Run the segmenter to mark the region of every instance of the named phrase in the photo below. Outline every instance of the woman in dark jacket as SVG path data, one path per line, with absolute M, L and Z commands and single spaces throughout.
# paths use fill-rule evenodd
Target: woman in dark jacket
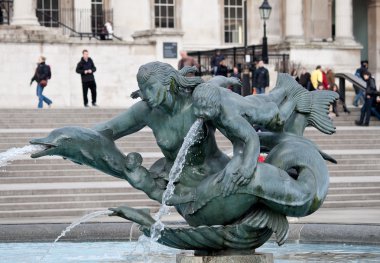
M 31 85 L 35 80 L 37 83 L 36 95 L 38 96 L 39 100 L 38 104 L 38 108 L 43 108 L 43 102 L 45 102 L 50 108 L 52 103 L 50 99 L 43 95 L 43 91 L 46 86 L 48 81 L 51 77 L 51 73 L 50 66 L 46 65 L 45 63 L 46 59 L 44 56 L 40 56 L 39 59 L 35 73 L 32 78 L 30 84 Z
M 363 77 L 367 84 L 365 92 L 365 99 L 364 104 L 361 110 L 360 120 L 355 121 L 355 124 L 361 126 L 368 126 L 370 121 L 371 114 L 371 110 L 372 106 L 375 102 L 377 94 L 377 92 L 375 80 L 372 76 L 371 78 L 371 74 L 369 71 L 365 71 L 364 73 L 363 71 Z

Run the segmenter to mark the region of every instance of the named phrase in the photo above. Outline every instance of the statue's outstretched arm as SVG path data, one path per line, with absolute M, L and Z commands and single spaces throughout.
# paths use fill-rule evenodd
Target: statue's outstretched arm
M 97 131 L 112 130 L 112 139 L 116 140 L 122 137 L 136 132 L 140 130 L 145 127 L 147 122 L 146 119 L 150 114 L 151 110 L 145 102 L 141 101 L 132 106 L 126 111 L 122 113 L 110 120 L 106 122 L 98 124 L 92 128 Z

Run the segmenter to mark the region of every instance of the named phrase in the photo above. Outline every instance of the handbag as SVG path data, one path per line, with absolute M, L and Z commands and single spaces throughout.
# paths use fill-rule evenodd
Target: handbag
M 41 80 L 39 83 L 40 86 L 42 87 L 46 87 L 47 85 L 47 80 Z

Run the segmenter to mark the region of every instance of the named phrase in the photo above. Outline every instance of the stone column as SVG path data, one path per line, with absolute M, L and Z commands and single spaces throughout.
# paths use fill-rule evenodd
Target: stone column
M 380 80 L 380 0 L 370 0 L 368 7 L 368 52 L 369 68 L 370 72 L 374 74 L 376 80 Z
M 350 43 L 354 43 L 353 28 L 353 9 L 352 0 L 336 0 L 335 3 L 335 35 L 336 41 L 349 44 Z
M 285 35 L 285 39 L 290 42 L 304 42 L 303 15 L 303 0 L 286 0 L 286 15 L 285 20 L 286 18 Z
M 14 0 L 13 7 L 14 11 L 11 25 L 32 26 L 38 26 L 40 25 L 37 19 L 36 14 L 36 0 Z

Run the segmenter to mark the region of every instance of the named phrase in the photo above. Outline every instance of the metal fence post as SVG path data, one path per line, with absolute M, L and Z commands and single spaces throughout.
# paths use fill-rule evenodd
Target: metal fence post
M 340 96 L 343 102 L 344 100 L 345 102 L 345 79 L 342 77 L 340 77 L 339 80 L 339 90 Z
M 233 50 L 233 65 L 236 66 L 236 47 L 234 47 Z

